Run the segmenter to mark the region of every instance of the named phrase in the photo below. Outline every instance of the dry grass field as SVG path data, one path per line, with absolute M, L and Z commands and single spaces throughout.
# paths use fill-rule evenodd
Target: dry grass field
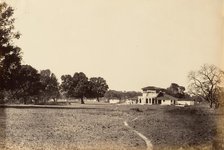
M 84 105 L 74 104 L 69 107 L 57 108 L 0 108 L 0 135 L 0 149 L 33 149 L 37 150 L 48 149 L 72 149 L 76 150 L 93 149 L 106 149 L 110 150 L 115 149 L 137 149 L 146 149 L 145 141 L 124 125 L 124 120 L 135 130 L 146 136 L 151 142 L 154 150 L 161 149 L 213 149 L 215 141 L 220 141 L 217 136 L 217 123 L 220 117 L 223 117 L 223 113 L 218 113 L 205 107 L 185 107 L 183 108 L 171 106 L 153 106 L 121 105 L 96 105 L 90 104 Z
M 217 124 L 217 120 L 219 116 L 214 111 L 210 111 L 209 108 L 191 107 L 179 107 L 172 106 L 168 107 L 164 107 L 150 108 L 143 109 L 141 113 L 145 115 L 139 115 L 138 119 L 135 120 L 129 123 L 137 130 L 146 135 L 152 142 L 154 146 L 154 149 L 158 150 L 163 149 L 167 150 L 168 149 L 172 150 L 175 149 L 187 149 L 185 150 L 192 149 L 212 149 L 213 142 L 216 136 Z

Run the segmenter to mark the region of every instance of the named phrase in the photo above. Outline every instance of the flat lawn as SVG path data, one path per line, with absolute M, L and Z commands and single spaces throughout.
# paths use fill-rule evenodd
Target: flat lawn
M 223 117 L 223 114 L 218 113 L 207 108 L 201 107 L 188 107 L 184 108 L 168 106 L 159 106 L 117 105 L 83 105 L 76 104 L 72 105 L 73 109 L 45 108 L 0 108 L 0 149 L 84 149 L 137 149 L 146 149 L 146 144 L 140 137 L 124 125 L 124 121 L 127 121 L 130 126 L 147 137 L 153 143 L 153 149 L 201 149 L 202 147 L 205 149 L 211 149 L 214 139 L 216 139 L 217 121 L 219 117 Z

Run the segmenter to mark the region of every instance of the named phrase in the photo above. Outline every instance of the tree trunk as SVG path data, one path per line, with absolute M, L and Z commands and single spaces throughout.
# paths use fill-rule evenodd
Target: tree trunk
M 24 102 L 24 104 L 27 104 L 27 99 L 25 97 Z
M 81 98 L 81 104 L 85 104 L 83 98 Z
M 99 102 L 99 97 L 97 97 L 97 102 Z
M 40 101 L 36 99 L 35 101 L 34 99 L 34 103 L 36 106 L 39 102 Z
M 219 107 L 219 103 L 217 101 L 215 104 L 215 109 L 218 109 Z
M 210 101 L 210 108 L 212 108 L 213 103 L 214 102 Z

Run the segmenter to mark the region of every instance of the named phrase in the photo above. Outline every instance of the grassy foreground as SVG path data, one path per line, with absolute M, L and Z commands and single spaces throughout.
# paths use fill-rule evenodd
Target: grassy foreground
M 127 121 L 130 126 L 134 129 L 145 135 L 153 144 L 153 149 L 218 149 L 222 146 L 220 141 L 222 134 L 217 134 L 217 130 L 219 131 L 220 118 L 223 118 L 223 113 L 216 112 L 205 107 L 188 107 L 184 108 L 169 106 L 152 106 L 122 105 L 81 105 L 76 104 L 68 109 L 52 108 L 0 108 L 0 149 L 78 149 L 82 150 L 85 149 L 122 149 L 146 149 L 146 144 L 141 138 L 132 131 L 125 127 L 123 122 Z
M 162 107 L 139 109 L 139 114 L 136 120 L 130 122 L 131 126 L 132 126 L 138 131 L 145 134 L 151 141 L 154 146 L 153 150 L 154 149 L 158 150 L 163 149 L 167 150 L 180 149 L 186 149 L 186 150 L 190 149 L 194 150 L 199 149 L 209 150 L 214 148 L 214 141 L 216 140 L 217 130 L 217 122 L 219 119 L 220 115 L 223 116 L 222 114 L 218 114 L 215 111 L 208 108 L 198 107 L 182 107 L 168 106 L 166 107 Z

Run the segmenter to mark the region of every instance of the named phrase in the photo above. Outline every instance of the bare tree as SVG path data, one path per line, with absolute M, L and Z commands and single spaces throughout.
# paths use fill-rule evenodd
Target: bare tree
M 202 66 L 200 70 L 196 71 L 191 71 L 188 76 L 189 82 L 190 80 L 189 89 L 189 93 L 193 95 L 197 96 L 208 102 L 209 102 L 211 109 L 213 105 L 214 104 L 216 108 L 218 108 L 220 103 L 221 103 L 220 95 L 222 87 L 222 80 L 224 76 L 224 72 L 215 66 L 206 64 Z

